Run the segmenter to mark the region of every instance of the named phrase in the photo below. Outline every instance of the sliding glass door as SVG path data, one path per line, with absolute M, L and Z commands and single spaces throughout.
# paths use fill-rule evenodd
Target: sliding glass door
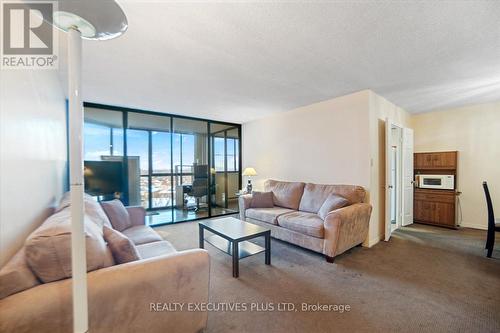
M 127 205 L 141 205 L 148 210 L 148 224 L 162 224 L 223 215 L 238 212 L 237 197 L 236 193 L 241 186 L 240 159 L 240 125 L 228 124 L 205 120 L 85 103 L 85 160 L 89 167 L 85 181 L 93 185 L 92 193 L 98 200 L 120 199 Z M 111 175 L 121 174 L 121 178 Z M 113 164 L 103 162 L 118 162 Z
M 206 121 L 202 121 L 180 118 L 173 118 L 173 142 L 174 152 L 173 156 L 174 178 L 175 211 L 174 221 L 190 220 L 198 218 L 208 217 L 210 208 L 209 201 L 209 188 L 208 147 L 208 129 Z
M 138 178 L 135 182 L 136 192 L 140 192 L 140 204 L 147 209 L 172 208 L 172 176 L 170 159 L 171 155 L 171 151 L 170 118 L 146 114 L 132 113 L 128 113 L 126 137 L 127 159 L 137 161 L 138 170 L 134 170 L 133 174 Z
M 103 113 L 100 109 L 90 108 L 86 108 L 84 116 L 84 162 L 85 192 L 95 197 L 99 200 L 107 200 L 117 198 L 122 200 L 128 202 L 126 195 L 128 184 L 123 162 L 124 154 L 124 142 L 123 115 L 121 112 L 111 111 Z
M 150 208 L 149 201 L 149 147 L 149 135 L 147 131 L 143 130 L 137 130 L 129 129 L 127 132 L 127 158 L 132 161 L 132 170 L 133 177 L 131 189 L 135 195 L 129 195 L 129 203 L 132 205 L 137 205 L 139 204 L 146 208 Z
M 151 161 L 151 181 L 150 185 L 152 198 L 150 207 L 156 209 L 161 208 L 172 207 L 173 202 L 172 193 L 172 179 L 171 156 L 171 135 L 170 131 L 151 131 L 151 150 L 152 154 Z
M 232 125 L 210 124 L 211 142 L 211 166 L 214 189 L 212 216 L 222 215 L 239 211 L 238 210 L 237 193 L 241 187 L 240 164 L 240 127 Z

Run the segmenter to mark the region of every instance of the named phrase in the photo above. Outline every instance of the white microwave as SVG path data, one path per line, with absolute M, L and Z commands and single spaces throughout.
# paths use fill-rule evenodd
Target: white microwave
M 454 175 L 437 175 L 419 174 L 418 186 L 421 188 L 438 189 L 449 190 L 453 190 L 455 185 L 454 182 Z

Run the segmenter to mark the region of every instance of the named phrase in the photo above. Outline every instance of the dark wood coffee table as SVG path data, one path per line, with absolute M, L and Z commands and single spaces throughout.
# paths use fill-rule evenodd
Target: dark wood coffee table
M 232 257 L 233 277 L 237 278 L 239 275 L 239 259 L 260 253 L 265 251 L 265 264 L 271 265 L 271 230 L 266 228 L 236 219 L 236 218 L 229 217 L 213 220 L 206 220 L 199 223 L 199 247 L 204 249 L 204 240 Z M 265 236 L 265 248 L 248 241 L 259 236 Z M 204 238 L 204 232 L 205 229 L 214 234 Z

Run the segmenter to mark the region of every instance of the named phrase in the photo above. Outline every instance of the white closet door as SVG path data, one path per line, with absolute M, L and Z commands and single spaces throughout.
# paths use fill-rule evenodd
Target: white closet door
M 413 130 L 408 128 L 403 128 L 403 142 L 402 146 L 403 164 L 402 168 L 403 170 L 403 187 L 403 193 L 402 197 L 403 205 L 403 214 L 402 225 L 405 226 L 409 225 L 413 223 L 413 211 L 414 181 L 414 139 Z

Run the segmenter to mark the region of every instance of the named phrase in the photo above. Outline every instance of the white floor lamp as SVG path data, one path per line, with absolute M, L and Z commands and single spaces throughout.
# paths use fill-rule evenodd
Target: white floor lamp
M 68 33 L 68 60 L 69 136 L 70 154 L 69 158 L 71 201 L 72 245 L 71 249 L 72 261 L 73 325 L 73 332 L 78 333 L 88 332 L 88 313 L 86 263 L 86 249 L 84 229 L 84 205 L 83 196 L 84 192 L 83 171 L 83 106 L 81 92 L 82 44 L 82 38 L 92 40 L 105 40 L 115 38 L 121 35 L 126 31 L 128 24 L 125 14 L 117 3 L 112 0 L 58 0 L 58 11 L 53 14 L 53 25 Z

